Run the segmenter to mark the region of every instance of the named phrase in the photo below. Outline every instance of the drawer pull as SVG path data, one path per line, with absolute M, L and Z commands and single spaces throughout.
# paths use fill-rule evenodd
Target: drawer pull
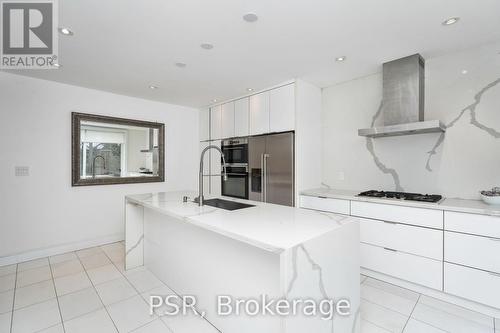
M 500 278 L 500 274 L 491 272 L 489 272 L 490 275 Z
M 385 247 L 383 249 L 387 250 L 388 251 L 395 252 L 399 252 L 397 250 Z
M 382 221 L 385 223 L 395 225 L 400 224 L 398 222 L 386 221 Z
M 323 199 L 327 199 L 327 197 L 325 196 L 318 196 L 318 198 Z

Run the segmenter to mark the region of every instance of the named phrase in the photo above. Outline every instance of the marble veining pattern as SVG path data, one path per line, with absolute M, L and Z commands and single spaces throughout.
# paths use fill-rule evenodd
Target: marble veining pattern
M 129 248 L 126 252 L 125 256 L 127 256 L 135 249 L 140 245 L 141 245 L 141 244 L 144 239 L 144 234 L 142 234 L 134 245 Z
M 395 190 L 403 193 L 404 189 L 401 185 L 400 178 L 398 172 L 394 168 L 390 168 L 385 165 L 380 159 L 377 155 L 375 151 L 373 142 L 373 138 L 367 137 L 366 140 L 366 147 L 369 152 L 373 158 L 375 164 L 379 168 L 382 173 L 391 175 L 393 179 L 395 186 Z M 383 103 L 381 102 L 377 111 L 373 117 L 371 123 L 371 127 L 374 127 L 377 119 L 382 113 L 383 107 Z
M 476 94 L 474 98 L 474 102 L 463 109 L 459 112 L 458 116 L 449 123 L 445 125 L 445 128 L 448 129 L 452 127 L 463 117 L 465 113 L 470 112 L 470 116 L 471 118 L 470 123 L 474 126 L 485 132 L 496 139 L 500 139 L 500 132 L 481 123 L 477 120 L 476 109 L 481 102 L 482 98 L 485 93 L 499 84 L 500 84 L 500 78 L 499 78 L 487 85 Z M 430 165 L 431 160 L 433 155 L 437 154 L 437 149 L 443 144 L 445 137 L 445 133 L 442 133 L 439 137 L 432 149 L 428 153 L 428 158 L 426 164 L 426 168 L 429 172 L 433 171 Z
M 298 278 L 298 255 L 299 249 L 303 253 L 312 270 L 317 272 L 318 276 L 318 288 L 324 300 L 325 299 L 332 299 L 328 294 L 325 287 L 323 270 L 321 266 L 312 257 L 310 253 L 306 248 L 304 244 L 300 244 L 292 249 L 292 261 L 293 273 L 288 286 L 287 291 L 287 296 L 291 293 Z M 356 329 L 356 326 L 360 316 L 360 311 L 359 307 L 355 313 L 355 318 L 353 322 L 352 331 L 354 333 Z M 331 332 L 334 332 L 333 319 L 331 322 Z

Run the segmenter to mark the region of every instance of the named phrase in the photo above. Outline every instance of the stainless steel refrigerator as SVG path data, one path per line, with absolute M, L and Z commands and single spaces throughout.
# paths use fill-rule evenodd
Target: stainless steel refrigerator
M 249 189 L 249 199 L 252 200 L 284 205 L 290 206 L 294 206 L 294 132 L 266 135 L 249 138 L 248 148 L 249 156 L 249 180 L 250 184 Z

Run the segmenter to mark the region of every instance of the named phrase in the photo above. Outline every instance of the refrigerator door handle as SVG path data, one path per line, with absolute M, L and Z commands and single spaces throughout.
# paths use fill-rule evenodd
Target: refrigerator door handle
M 265 175 L 264 168 L 264 154 L 261 154 L 261 162 L 260 160 L 261 166 L 261 175 L 260 179 L 261 183 L 261 202 L 264 202 L 264 194 L 265 188 L 264 190 L 265 184 L 264 178 L 265 179 L 264 173 Z
M 267 186 L 268 180 L 267 159 L 269 158 L 269 154 L 263 154 L 263 188 L 264 202 L 267 202 Z

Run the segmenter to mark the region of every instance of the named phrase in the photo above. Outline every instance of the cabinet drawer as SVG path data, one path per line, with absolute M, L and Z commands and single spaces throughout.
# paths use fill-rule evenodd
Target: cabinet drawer
M 442 290 L 442 261 L 435 260 L 400 252 L 391 251 L 377 246 L 361 243 L 361 266 L 368 269 L 392 276 L 421 285 L 435 289 Z
M 361 241 L 370 244 L 393 249 L 442 261 L 443 257 L 443 231 L 432 229 L 413 226 L 392 222 L 387 222 L 375 220 L 361 219 L 360 229 L 361 231 L 360 237 Z
M 483 237 L 450 232 L 445 232 L 445 261 L 472 267 L 493 272 L 500 273 L 500 260 L 498 256 L 500 252 L 500 239 Z
M 500 298 L 498 295 L 498 290 L 500 290 L 500 275 L 479 270 L 448 263 L 445 263 L 444 268 L 444 291 L 448 293 L 474 301 L 497 308 L 500 308 Z
M 463 213 L 451 212 L 445 211 L 444 216 L 445 226 L 445 230 L 467 233 L 489 237 L 500 238 L 500 217 Z
M 439 210 L 419 208 L 409 207 L 387 204 L 383 204 L 355 201 L 351 201 L 351 215 L 355 216 L 387 221 L 396 222 L 439 229 L 443 229 L 443 211 Z
M 311 209 L 342 214 L 349 215 L 350 213 L 350 204 L 349 200 L 336 199 L 330 198 L 319 197 L 305 196 L 300 196 L 300 207 L 303 208 Z

